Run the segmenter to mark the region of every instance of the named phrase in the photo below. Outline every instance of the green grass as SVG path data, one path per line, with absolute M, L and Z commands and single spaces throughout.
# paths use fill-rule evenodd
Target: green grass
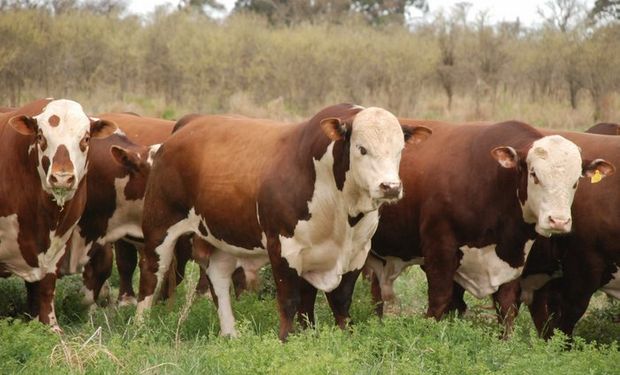
M 512 340 L 499 340 L 500 330 L 491 311 L 484 307 L 491 302 L 467 298 L 470 310 L 464 318 L 452 318 L 437 322 L 422 317 L 426 298 L 426 285 L 423 274 L 417 269 L 411 269 L 397 281 L 396 290 L 400 300 L 389 305 L 387 317 L 382 322 L 373 316 L 368 284 L 363 280 L 358 283 L 352 310 L 354 324 L 348 332 L 333 328 L 333 319 L 323 295 L 317 301 L 317 329 L 297 332 L 283 345 L 277 338 L 278 321 L 272 283 L 268 280 L 258 294 L 247 294 L 234 303 L 240 337 L 233 339 L 219 337 L 217 315 L 212 301 L 198 296 L 192 304 L 186 303 L 198 272 L 191 266 L 188 282 L 181 285 L 172 304 L 158 304 L 142 326 L 133 322 L 135 307 L 119 308 L 112 306 L 88 312 L 79 302 L 80 278 L 75 276 L 62 279 L 58 286 L 56 301 L 57 314 L 65 332 L 61 337 L 37 322 L 26 322 L 21 315 L 25 307 L 25 293 L 21 280 L 11 279 L 0 282 L 0 315 L 6 317 L 0 320 L 0 374 L 133 373 L 165 374 L 170 373 L 197 373 L 358 374 L 480 374 L 496 372 L 518 374 L 577 373 L 618 374 L 620 325 L 612 320 L 620 313 L 620 304 L 608 302 L 604 296 L 597 296 L 587 315 L 579 324 L 573 350 L 565 350 L 566 338 L 559 334 L 548 343 L 538 339 L 526 309 L 522 308 Z M 117 284 L 117 277 L 112 276 L 112 285 Z

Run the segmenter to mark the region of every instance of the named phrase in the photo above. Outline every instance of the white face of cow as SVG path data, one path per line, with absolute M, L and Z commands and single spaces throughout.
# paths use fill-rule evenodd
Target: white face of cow
M 543 236 L 549 236 L 554 233 L 566 233 L 570 231 L 572 226 L 571 207 L 579 179 L 582 173 L 582 161 L 579 148 L 573 143 L 558 135 L 552 135 L 540 139 L 534 142 L 526 157 L 528 178 L 527 189 L 527 199 L 522 206 L 524 221 L 536 224 L 536 231 Z
M 356 114 L 348 129 L 339 118 L 329 118 L 321 121 L 321 126 L 328 137 L 335 141 L 349 138 L 349 169 L 347 173 L 347 184 L 355 191 L 353 200 L 369 202 L 358 207 L 359 212 L 377 209 L 382 202 L 396 201 L 402 197 L 402 185 L 399 175 L 399 167 L 402 151 L 406 143 L 418 143 L 426 139 L 431 133 L 430 129 L 420 126 L 401 126 L 397 118 L 389 112 L 381 108 L 371 107 L 362 110 Z
M 348 178 L 352 178 L 357 186 L 367 191 L 371 198 L 377 202 L 399 200 L 402 196 L 402 185 L 399 175 L 399 168 L 400 160 L 405 141 L 402 128 L 396 117 L 388 111 L 374 107 L 362 110 L 355 116 L 350 137 L 350 166 Z
M 43 189 L 52 195 L 57 204 L 62 207 L 66 201 L 72 199 L 81 179 L 85 176 L 87 169 L 87 156 L 90 138 L 102 138 L 112 133 L 117 127 L 111 122 L 90 119 L 84 112 L 80 104 L 69 100 L 53 100 L 44 108 L 42 113 L 34 117 L 18 116 L 12 118 L 8 121 L 14 129 L 25 135 L 35 135 L 34 143 L 31 147 L 36 148 L 38 157 L 38 169 Z
M 598 159 L 584 167 L 581 156 L 580 149 L 572 142 L 558 135 L 552 135 L 541 138 L 534 142 L 525 157 L 525 170 L 520 173 L 527 173 L 527 198 L 521 202 L 524 222 L 535 223 L 535 231 L 541 235 L 549 237 L 553 234 L 570 232 L 572 226 L 571 207 L 580 177 L 593 175 L 596 170 L 600 178 L 613 174 L 614 167 L 604 160 Z M 499 147 L 494 149 L 492 153 L 502 166 L 508 168 L 516 167 L 519 157 L 514 149 L 510 147 Z

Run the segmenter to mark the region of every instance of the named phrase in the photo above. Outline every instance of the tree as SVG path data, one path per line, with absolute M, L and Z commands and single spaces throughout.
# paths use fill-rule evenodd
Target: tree
M 304 21 L 312 21 L 327 19 L 332 21 L 350 12 L 356 12 L 360 14 L 372 25 L 393 22 L 403 23 L 406 18 L 408 12 L 412 7 L 427 10 L 426 0 L 295 0 L 237 0 L 235 7 L 236 11 L 245 10 L 254 12 L 266 16 L 272 24 L 282 23 L 289 24 L 294 24 Z
M 266 16 L 270 23 L 275 24 L 297 24 L 305 21 L 310 22 L 325 20 L 335 21 L 339 17 L 349 12 L 351 7 L 351 0 L 299 0 L 295 1 L 287 0 L 237 0 L 235 7 L 235 11 L 249 11 Z
M 580 17 L 585 14 L 585 9 L 582 3 L 578 0 L 548 0 L 545 4 L 546 9 L 538 8 L 538 12 L 548 25 L 559 30 L 564 33 L 568 31 L 578 22 Z
M 379 24 L 393 22 L 403 23 L 406 19 L 407 13 L 412 7 L 427 11 L 428 7 L 426 0 L 352 0 L 351 5 L 352 9 L 362 14 L 368 22 L 374 25 Z
M 594 6 L 590 12 L 589 16 L 593 19 L 603 19 L 620 20 L 620 0 L 596 0 Z
M 221 11 L 225 9 L 223 5 L 217 0 L 180 0 L 178 6 L 179 10 L 190 10 L 197 11 L 204 14 L 208 14 L 212 11 Z

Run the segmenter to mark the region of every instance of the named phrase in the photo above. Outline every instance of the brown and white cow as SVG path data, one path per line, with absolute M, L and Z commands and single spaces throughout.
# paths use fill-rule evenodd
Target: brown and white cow
M 378 223 L 378 209 L 384 202 L 394 202 L 403 195 L 397 168 L 406 139 L 420 140 L 429 136 L 428 128 L 402 126 L 392 114 L 382 109 L 342 104 L 325 108 L 308 121 L 296 125 L 232 116 L 196 116 L 175 132 L 158 151 L 147 187 L 143 227 L 145 246 L 141 258 L 140 294 L 137 313 L 139 318 L 151 305 L 172 258 L 172 249 L 178 237 L 188 233 L 196 234 L 211 251 L 207 272 L 216 295 L 222 335 L 235 335 L 229 292 L 230 277 L 236 266 L 236 257 L 269 258 L 276 284 L 280 319 L 279 337 L 284 341 L 292 329 L 294 316 L 299 306 L 301 279 L 327 293 L 337 288 L 344 274 L 362 267 L 370 246 L 370 239 Z
M 51 325 L 55 330 L 59 329 L 54 310 L 53 298 L 59 263 L 64 255 L 66 242 L 82 214 L 86 199 L 86 178 L 90 138 L 104 138 L 117 129 L 113 122 L 89 118 L 78 103 L 68 100 L 45 99 L 36 101 L 14 111 L 0 115 L 0 148 L 2 152 L 0 163 L 0 273 L 17 275 L 26 281 L 30 296 L 39 303 L 36 313 L 40 321 Z
M 152 157 L 161 143 L 170 136 L 175 122 L 161 119 L 146 117 L 128 113 L 106 113 L 97 117 L 115 122 L 119 128 L 116 134 L 106 139 L 93 142 L 90 153 L 91 172 L 88 177 L 88 197 L 84 214 L 71 239 L 71 251 L 66 263 L 64 273 L 77 273 L 83 267 L 84 286 L 82 290 L 84 295 L 84 302 L 89 305 L 95 304 L 111 272 L 113 258 L 111 244 L 115 242 L 114 247 L 120 282 L 118 298 L 120 305 L 135 304 L 135 295 L 132 284 L 133 273 L 137 264 L 137 247 L 142 247 L 142 213 L 144 193 L 152 162 Z M 191 242 L 186 238 L 177 243 L 177 257 L 176 284 L 182 281 L 186 264 L 192 255 Z M 208 289 L 208 282 L 201 268 L 201 280 L 203 292 Z M 255 276 L 256 271 L 240 261 L 241 265 L 246 265 L 247 271 L 241 275 Z
M 392 283 L 405 266 L 420 263 L 427 275 L 429 299 L 427 315 L 438 319 L 451 309 L 464 310 L 464 305 L 454 304 L 452 298 L 466 290 L 478 298 L 493 295 L 499 315 L 507 321 L 509 331 L 510 319 L 515 311 L 513 304 L 518 298 L 518 279 L 537 232 L 544 237 L 570 232 L 572 224 L 571 205 L 581 174 L 590 175 L 598 169 L 604 177 L 613 167 L 603 160 L 583 161 L 578 147 L 571 141 L 556 135 L 545 136 L 527 124 L 512 122 L 489 125 L 476 124 L 460 125 L 424 121 L 400 120 L 404 124 L 429 126 L 434 136 L 418 148 L 407 149 L 403 156 L 400 172 L 405 190 L 405 198 L 395 205 L 382 207 L 380 225 L 372 241 L 372 251 L 367 262 L 377 276 L 372 290 L 382 293 L 383 300 L 392 297 Z
M 174 122 L 150 118 L 146 118 L 130 114 L 105 114 L 98 117 L 106 120 L 115 122 L 119 127 L 115 134 L 105 139 L 92 142 L 90 156 L 91 169 L 88 176 L 88 196 L 84 213 L 70 241 L 70 254 L 65 265 L 64 273 L 77 273 L 83 268 L 85 303 L 91 304 L 96 301 L 103 285 L 111 273 L 112 259 L 110 244 L 126 236 L 142 238 L 141 222 L 144 192 L 153 156 L 159 146 L 158 144 L 148 146 L 135 144 L 126 136 L 125 128 L 136 138 L 137 129 L 144 128 L 143 133 L 148 133 L 148 141 L 160 139 L 162 142 L 169 134 Z M 130 302 L 131 296 L 125 289 L 131 290 L 131 280 L 127 283 L 127 274 L 121 272 L 122 288 L 119 298 L 122 303 Z M 117 261 L 121 267 L 127 259 L 136 258 L 136 250 L 129 249 L 128 254 L 117 252 Z
M 573 230 L 569 235 L 550 239 L 537 239 L 523 273 L 521 281 L 522 299 L 528 306 L 535 324 L 540 334 L 547 339 L 553 334 L 553 329 L 558 328 L 566 334 L 571 335 L 576 324 L 583 315 L 594 292 L 600 290 L 612 297 L 620 300 L 620 219 L 617 214 L 620 210 L 620 175 L 616 174 L 599 183 L 598 175 L 583 183 L 576 194 L 572 209 L 574 221 Z M 561 132 L 563 136 L 579 144 L 584 155 L 601 156 L 615 165 L 620 165 L 620 139 L 617 135 L 618 124 L 599 124 L 587 130 L 589 134 L 569 132 Z M 598 134 L 609 134 L 614 136 L 596 135 Z

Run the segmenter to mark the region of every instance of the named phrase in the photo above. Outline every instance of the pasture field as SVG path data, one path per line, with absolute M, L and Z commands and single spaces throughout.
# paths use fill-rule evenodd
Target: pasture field
M 241 337 L 234 339 L 219 337 L 216 311 L 210 299 L 192 294 L 197 278 L 197 267 L 191 266 L 187 280 L 178 287 L 173 303 L 160 303 L 141 327 L 133 323 L 134 307 L 107 306 L 90 312 L 80 304 L 81 279 L 77 276 L 66 277 L 59 282 L 56 297 L 56 310 L 65 334 L 59 336 L 37 322 L 26 322 L 21 314 L 25 309 L 25 289 L 22 281 L 15 278 L 0 281 L 0 342 L 0 374 L 56 374 L 77 373 L 100 374 L 116 373 L 175 374 L 195 373 L 256 374 L 268 373 L 285 374 L 479 374 L 490 373 L 519 374 L 618 374 L 620 359 L 620 324 L 612 322 L 620 315 L 620 303 L 597 293 L 586 316 L 578 325 L 573 350 L 566 350 L 566 338 L 558 333 L 549 343 L 538 339 L 526 308 L 522 306 L 513 337 L 506 341 L 499 339 L 500 331 L 488 300 L 476 300 L 466 295 L 470 309 L 464 318 L 452 317 L 439 323 L 423 317 L 426 301 L 426 283 L 424 275 L 418 267 L 409 270 L 395 283 L 399 301 L 391 304 L 382 322 L 373 315 L 367 281 L 358 281 L 352 309 L 353 325 L 349 332 L 333 327 L 331 314 L 323 296 L 319 296 L 317 304 L 317 328 L 292 334 L 288 343 L 282 344 L 277 337 L 278 321 L 270 271 L 263 271 L 264 284 L 258 293 L 244 295 L 233 304 Z M 116 297 L 117 277 L 115 273 L 112 278 L 112 297 Z

